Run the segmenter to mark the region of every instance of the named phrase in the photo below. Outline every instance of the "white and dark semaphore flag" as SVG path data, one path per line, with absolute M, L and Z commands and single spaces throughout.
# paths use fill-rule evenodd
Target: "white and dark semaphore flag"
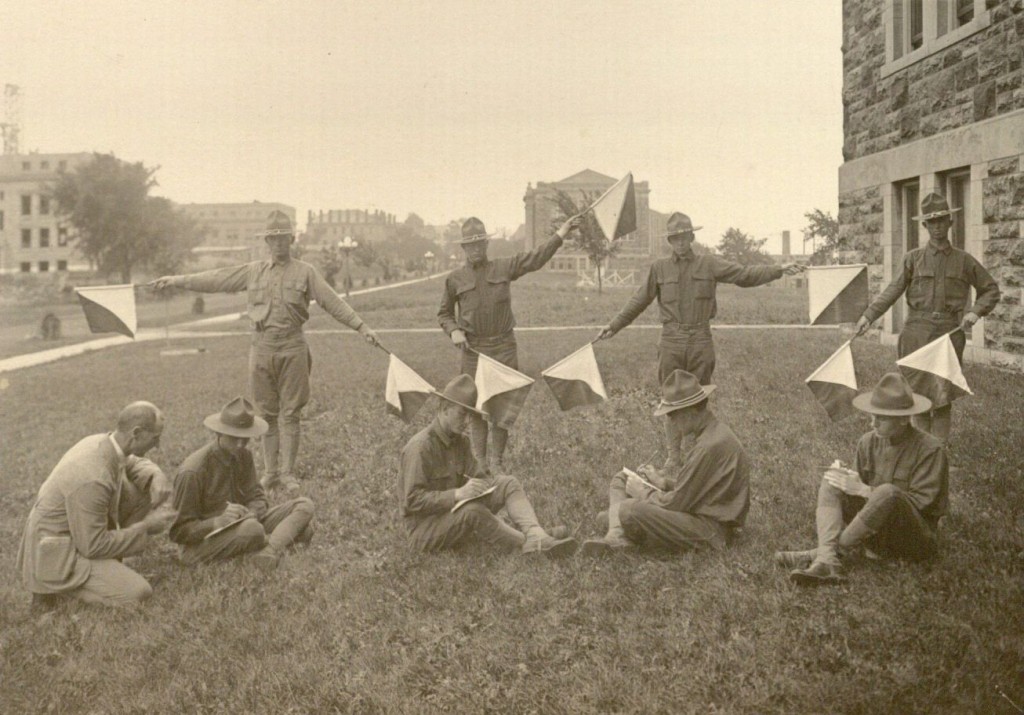
M 385 399 L 388 412 L 397 416 L 405 422 L 411 421 L 429 397 L 436 389 L 395 355 L 391 354 L 389 358 L 389 364 L 386 382 Z
M 588 343 L 581 348 L 541 373 L 563 411 L 576 407 L 598 403 L 608 399 L 603 380 L 596 361 L 592 343 Z
M 852 401 L 857 394 L 858 389 L 851 347 L 851 341 L 847 341 L 804 381 L 833 421 L 838 421 L 855 412 Z
M 914 391 L 929 398 L 935 407 L 941 407 L 966 394 L 973 394 L 966 380 L 949 334 L 945 334 L 897 361 L 898 365 Z
M 590 206 L 596 220 L 608 241 L 613 241 L 636 230 L 637 226 L 635 191 L 632 173 L 628 174 L 618 181 Z
M 134 286 L 130 284 L 97 286 L 75 288 L 77 295 L 92 333 L 116 332 L 134 339 L 137 332 L 137 316 Z
M 481 353 L 479 353 L 475 381 L 478 392 L 476 408 L 486 414 L 491 423 L 504 429 L 511 429 L 525 401 L 534 379 Z
M 810 266 L 806 274 L 807 278 L 809 305 L 809 321 L 811 325 L 829 325 L 856 322 L 868 306 L 868 276 L 866 263 L 851 265 L 821 266 Z

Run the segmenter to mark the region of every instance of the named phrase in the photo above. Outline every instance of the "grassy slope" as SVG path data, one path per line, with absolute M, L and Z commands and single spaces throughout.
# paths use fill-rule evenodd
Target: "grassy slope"
M 954 460 L 963 468 L 954 484 L 942 560 L 928 565 L 890 564 L 858 568 L 845 588 L 798 592 L 769 561 L 774 548 L 810 546 L 817 479 L 814 467 L 837 457 L 849 460 L 864 419 L 829 425 L 801 382 L 842 340 L 829 332 L 718 332 L 715 409 L 745 441 L 756 464 L 751 514 L 741 544 L 723 555 L 623 556 L 606 563 L 546 563 L 481 553 L 420 557 L 404 550 L 395 490 L 398 449 L 429 418 L 430 404 L 410 427 L 385 414 L 382 398 L 386 361 L 350 335 L 313 335 L 314 385 L 305 425 L 304 490 L 319 504 L 315 545 L 290 557 L 277 575 L 266 580 L 243 563 L 188 570 L 174 562 L 174 549 L 163 542 L 134 563 L 157 585 L 154 600 L 138 613 L 71 608 L 40 624 L 29 617 L 26 595 L 12 576 L 0 584 L 0 712 L 304 712 L 313 711 L 712 712 L 1010 712 L 995 687 L 1022 702 L 1022 472 L 1018 460 L 1024 378 L 974 366 L 966 371 L 977 396 L 962 400 L 956 411 Z M 131 399 L 150 398 L 166 409 L 169 425 L 157 460 L 170 470 L 205 439 L 200 419 L 245 388 L 246 340 L 240 337 L 190 341 L 209 350 L 195 357 L 160 358 L 158 345 L 129 346 L 12 374 L 0 397 L 0 572 L 11 574 L 24 517 L 41 480 L 71 442 L 112 422 L 118 407 Z M 650 457 L 660 443 L 660 428 L 652 420 L 655 331 L 633 331 L 596 347 L 611 400 L 594 408 L 561 414 L 544 386 L 535 386 L 513 435 L 509 463 L 525 482 L 544 523 L 570 523 L 584 537 L 595 533 L 593 516 L 605 503 L 608 478 L 617 467 Z M 457 356 L 438 333 L 389 336 L 390 347 L 437 386 L 453 375 Z M 589 332 L 521 335 L 521 367 L 532 375 L 580 345 Z M 892 365 L 892 349 L 859 340 L 855 349 L 862 384 L 871 384 Z M 540 322 L 560 292 L 542 285 L 515 295 L 520 324 Z M 407 315 L 424 323 L 434 302 L 432 287 Z M 565 312 L 585 318 L 592 308 L 567 295 Z M 379 305 L 365 314 L 398 316 L 404 309 Z

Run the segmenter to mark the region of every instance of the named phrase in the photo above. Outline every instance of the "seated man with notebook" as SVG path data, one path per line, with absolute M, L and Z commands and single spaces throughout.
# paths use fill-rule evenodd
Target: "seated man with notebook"
M 556 527 L 550 534 L 542 528 L 519 480 L 509 474 L 493 477 L 474 460 L 466 432 L 471 419 L 482 419 L 482 414 L 474 408 L 478 392 L 471 377 L 463 374 L 450 381 L 443 391 L 441 404 L 432 423 L 412 437 L 402 450 L 399 480 L 402 513 L 411 546 L 418 551 L 439 551 L 474 542 L 487 544 L 503 551 L 520 551 L 524 553 L 543 553 L 552 558 L 574 554 L 578 545 L 575 539 L 567 538 L 564 527 Z M 500 511 L 512 525 L 498 515 Z
M 308 543 L 312 536 L 313 502 L 305 497 L 294 498 L 271 508 L 256 474 L 253 458 L 247 447 L 249 439 L 267 433 L 268 423 L 254 414 L 254 407 L 247 399 L 239 397 L 230 402 L 219 412 L 206 417 L 203 424 L 215 434 L 213 440 L 189 456 L 180 466 L 175 481 L 174 504 L 179 516 L 170 531 L 170 538 L 181 546 L 182 561 L 190 565 L 227 559 L 254 551 L 253 560 L 258 567 L 268 571 L 276 569 L 286 548 L 295 543 Z
M 582 550 L 583 555 L 600 556 L 628 546 L 641 545 L 676 550 L 688 550 L 705 547 L 725 548 L 735 529 L 743 526 L 749 507 L 749 460 L 742 445 L 731 429 L 708 408 L 708 397 L 715 389 L 714 385 L 701 385 L 693 374 L 677 368 L 662 383 L 662 399 L 654 414 L 673 421 L 681 436 L 693 435 L 696 440 L 680 466 L 671 474 L 661 474 L 649 465 L 642 469 L 643 477 L 625 469 L 612 478 L 609 492 L 608 531 L 602 539 L 585 541 Z
M 871 415 L 872 429 L 861 437 L 857 444 L 855 469 L 847 469 L 837 462 L 825 471 L 819 488 L 816 512 L 817 549 L 776 552 L 775 560 L 780 565 L 792 568 L 791 579 L 799 585 L 835 584 L 844 581 L 842 559 L 863 549 L 868 557 L 902 556 L 913 559 L 928 558 L 936 553 L 938 520 L 946 513 L 948 494 L 948 465 L 946 452 L 940 439 L 913 426 L 910 417 L 928 412 L 932 406 L 929 399 L 913 392 L 909 383 L 900 372 L 885 374 L 872 391 L 857 396 L 853 401 L 854 407 Z

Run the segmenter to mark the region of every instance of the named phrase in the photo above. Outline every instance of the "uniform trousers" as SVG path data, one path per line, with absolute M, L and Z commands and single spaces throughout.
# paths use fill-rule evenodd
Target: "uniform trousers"
M 254 334 L 251 345 L 249 362 L 250 376 L 250 391 L 259 414 L 268 422 L 269 429 L 262 439 L 266 480 L 271 483 L 281 474 L 293 478 L 301 432 L 300 419 L 302 410 L 309 400 L 312 357 L 301 329 L 279 333 L 259 332 Z
M 726 547 L 731 530 L 709 517 L 667 509 L 651 502 L 647 498 L 655 492 L 648 492 L 645 496 L 630 498 L 626 493 L 627 478 L 625 472 L 620 472 L 612 478 L 609 490 L 609 516 L 612 521 L 616 512 L 619 524 L 627 537 L 636 544 L 671 550 L 686 551 L 704 548 L 722 549 Z
M 268 544 L 280 552 L 294 543 L 308 542 L 312 535 L 312 530 L 309 526 L 314 514 L 314 503 L 307 498 L 299 497 L 270 508 L 261 519 L 254 517 L 243 521 L 227 530 L 195 544 L 182 545 L 181 560 L 188 565 L 226 560 L 247 553 L 258 551 Z
M 818 545 L 816 559 L 837 564 L 838 551 L 862 545 L 881 555 L 888 557 L 903 557 L 917 560 L 932 557 L 938 550 L 937 526 L 925 519 L 916 508 L 907 493 L 890 483 L 875 487 L 867 499 L 846 494 L 823 479 L 819 489 L 816 517 Z
M 405 521 L 411 547 L 416 551 L 432 552 L 450 549 L 473 542 L 477 542 L 495 546 L 504 552 L 521 548 L 530 532 L 540 529 L 536 516 L 519 480 L 511 475 L 501 475 L 494 478 L 495 491 L 487 496 L 466 504 L 454 512 L 447 511 L 438 514 L 406 516 Z M 506 518 L 516 526 L 507 524 Z

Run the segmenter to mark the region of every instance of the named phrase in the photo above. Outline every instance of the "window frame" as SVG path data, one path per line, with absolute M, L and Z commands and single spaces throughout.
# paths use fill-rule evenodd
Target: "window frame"
M 885 62 L 880 70 L 880 78 L 884 78 L 953 45 L 991 25 L 991 10 L 986 8 L 985 0 L 973 0 L 973 18 L 958 27 L 957 0 L 886 0 L 883 16 L 885 31 Z M 921 2 L 922 39 L 921 46 L 905 51 L 911 45 L 910 26 L 911 6 Z

